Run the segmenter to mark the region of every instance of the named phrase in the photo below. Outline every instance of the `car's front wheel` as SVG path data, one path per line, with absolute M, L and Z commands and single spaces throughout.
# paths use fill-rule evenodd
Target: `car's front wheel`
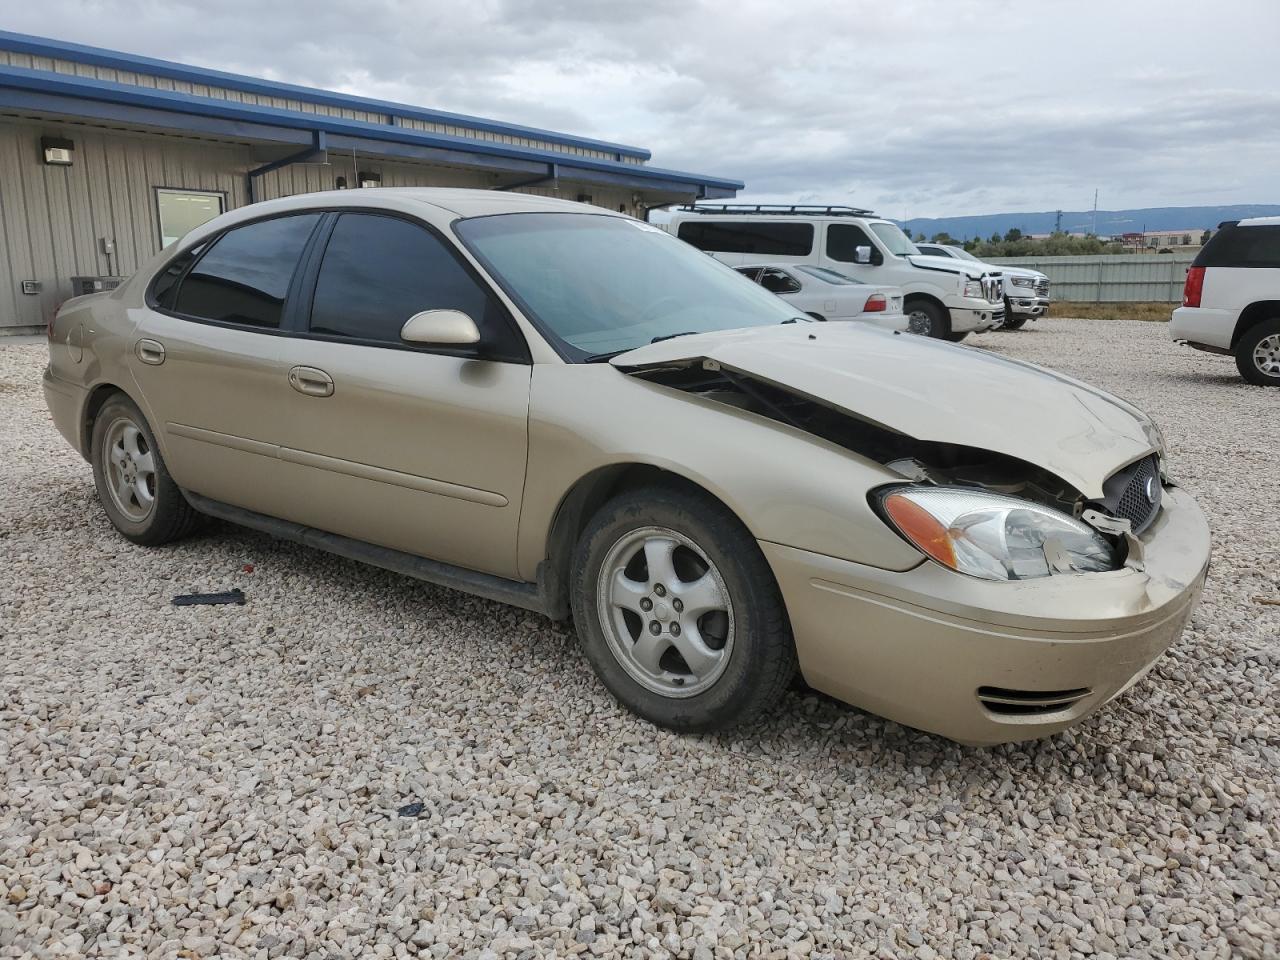
M 1257 324 L 1242 335 L 1235 349 L 1235 356 L 1239 372 L 1246 381 L 1260 386 L 1280 386 L 1280 316 Z
M 668 488 L 645 488 L 622 494 L 604 505 L 584 530 L 576 551 L 573 584 L 573 616 L 586 655 L 598 676 L 622 705 L 655 724 L 684 732 L 716 731 L 754 718 L 776 701 L 794 675 L 796 659 L 789 623 L 780 592 L 759 546 L 737 518 L 711 497 Z
M 95 418 L 91 440 L 91 459 L 98 496 L 111 523 L 126 538 L 138 544 L 152 546 L 166 543 L 186 535 L 197 525 L 199 516 L 191 507 L 169 474 L 151 428 L 137 406 L 125 394 L 115 394 L 103 405 Z
M 946 338 L 950 333 L 949 317 L 945 309 L 927 300 L 914 300 L 907 303 L 906 308 L 909 332 L 938 339 Z
M 1006 297 L 1005 302 L 1005 314 L 1003 322 L 998 329 L 1014 330 L 1019 329 L 1024 326 L 1028 319 L 1026 315 L 1014 315 L 1010 302 Z

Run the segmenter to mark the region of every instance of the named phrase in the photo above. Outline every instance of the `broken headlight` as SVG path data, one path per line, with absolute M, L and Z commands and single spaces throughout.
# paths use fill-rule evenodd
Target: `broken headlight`
M 1057 511 L 1025 500 L 958 487 L 899 487 L 888 490 L 881 497 L 882 510 L 900 534 L 932 559 L 958 572 L 989 580 L 1021 580 L 1063 574 L 1109 571 L 1119 566 L 1114 549 L 1100 533 L 1082 522 Z

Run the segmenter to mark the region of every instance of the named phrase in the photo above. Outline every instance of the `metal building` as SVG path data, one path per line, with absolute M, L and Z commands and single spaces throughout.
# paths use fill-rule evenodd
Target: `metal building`
M 425 185 L 510 189 L 580 200 L 639 215 L 655 205 L 736 195 L 742 182 L 650 167 L 648 150 L 522 126 L 262 80 L 86 46 L 0 31 L 0 333 L 41 329 L 61 300 L 135 271 L 139 264 L 188 230 L 223 211 L 258 200 L 317 190 Z

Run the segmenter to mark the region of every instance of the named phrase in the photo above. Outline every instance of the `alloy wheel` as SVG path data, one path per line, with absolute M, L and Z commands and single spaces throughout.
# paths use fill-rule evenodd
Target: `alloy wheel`
M 135 523 L 145 521 L 155 508 L 156 474 L 155 458 L 145 435 L 136 423 L 126 417 L 118 417 L 108 428 L 102 448 L 102 466 L 109 493 L 116 508 L 129 520 Z
M 1260 340 L 1253 350 L 1253 359 L 1257 369 L 1265 375 L 1272 377 L 1280 377 L 1280 334 L 1273 334 Z
M 931 319 L 927 313 L 919 310 L 913 310 L 908 315 L 908 332 L 923 336 L 929 336 L 931 331 Z
M 665 697 L 684 698 L 700 694 L 715 684 L 729 664 L 734 640 L 734 613 L 728 589 L 718 569 L 692 540 L 677 531 L 657 526 L 631 530 L 611 546 L 600 567 L 596 600 L 601 625 L 613 656 L 629 675 L 644 687 Z

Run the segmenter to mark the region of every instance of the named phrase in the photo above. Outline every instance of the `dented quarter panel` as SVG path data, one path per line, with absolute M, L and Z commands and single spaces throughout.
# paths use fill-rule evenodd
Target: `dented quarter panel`
M 710 359 L 728 368 L 794 391 L 919 440 L 949 443 L 998 452 L 1032 463 L 1060 477 L 1090 499 L 1100 497 L 1105 478 L 1153 451 L 1145 416 L 1131 405 L 1085 384 L 1029 364 L 1015 362 L 975 349 L 924 338 L 844 325 L 788 325 L 688 336 L 642 347 L 612 359 L 614 366 L 634 370 Z

